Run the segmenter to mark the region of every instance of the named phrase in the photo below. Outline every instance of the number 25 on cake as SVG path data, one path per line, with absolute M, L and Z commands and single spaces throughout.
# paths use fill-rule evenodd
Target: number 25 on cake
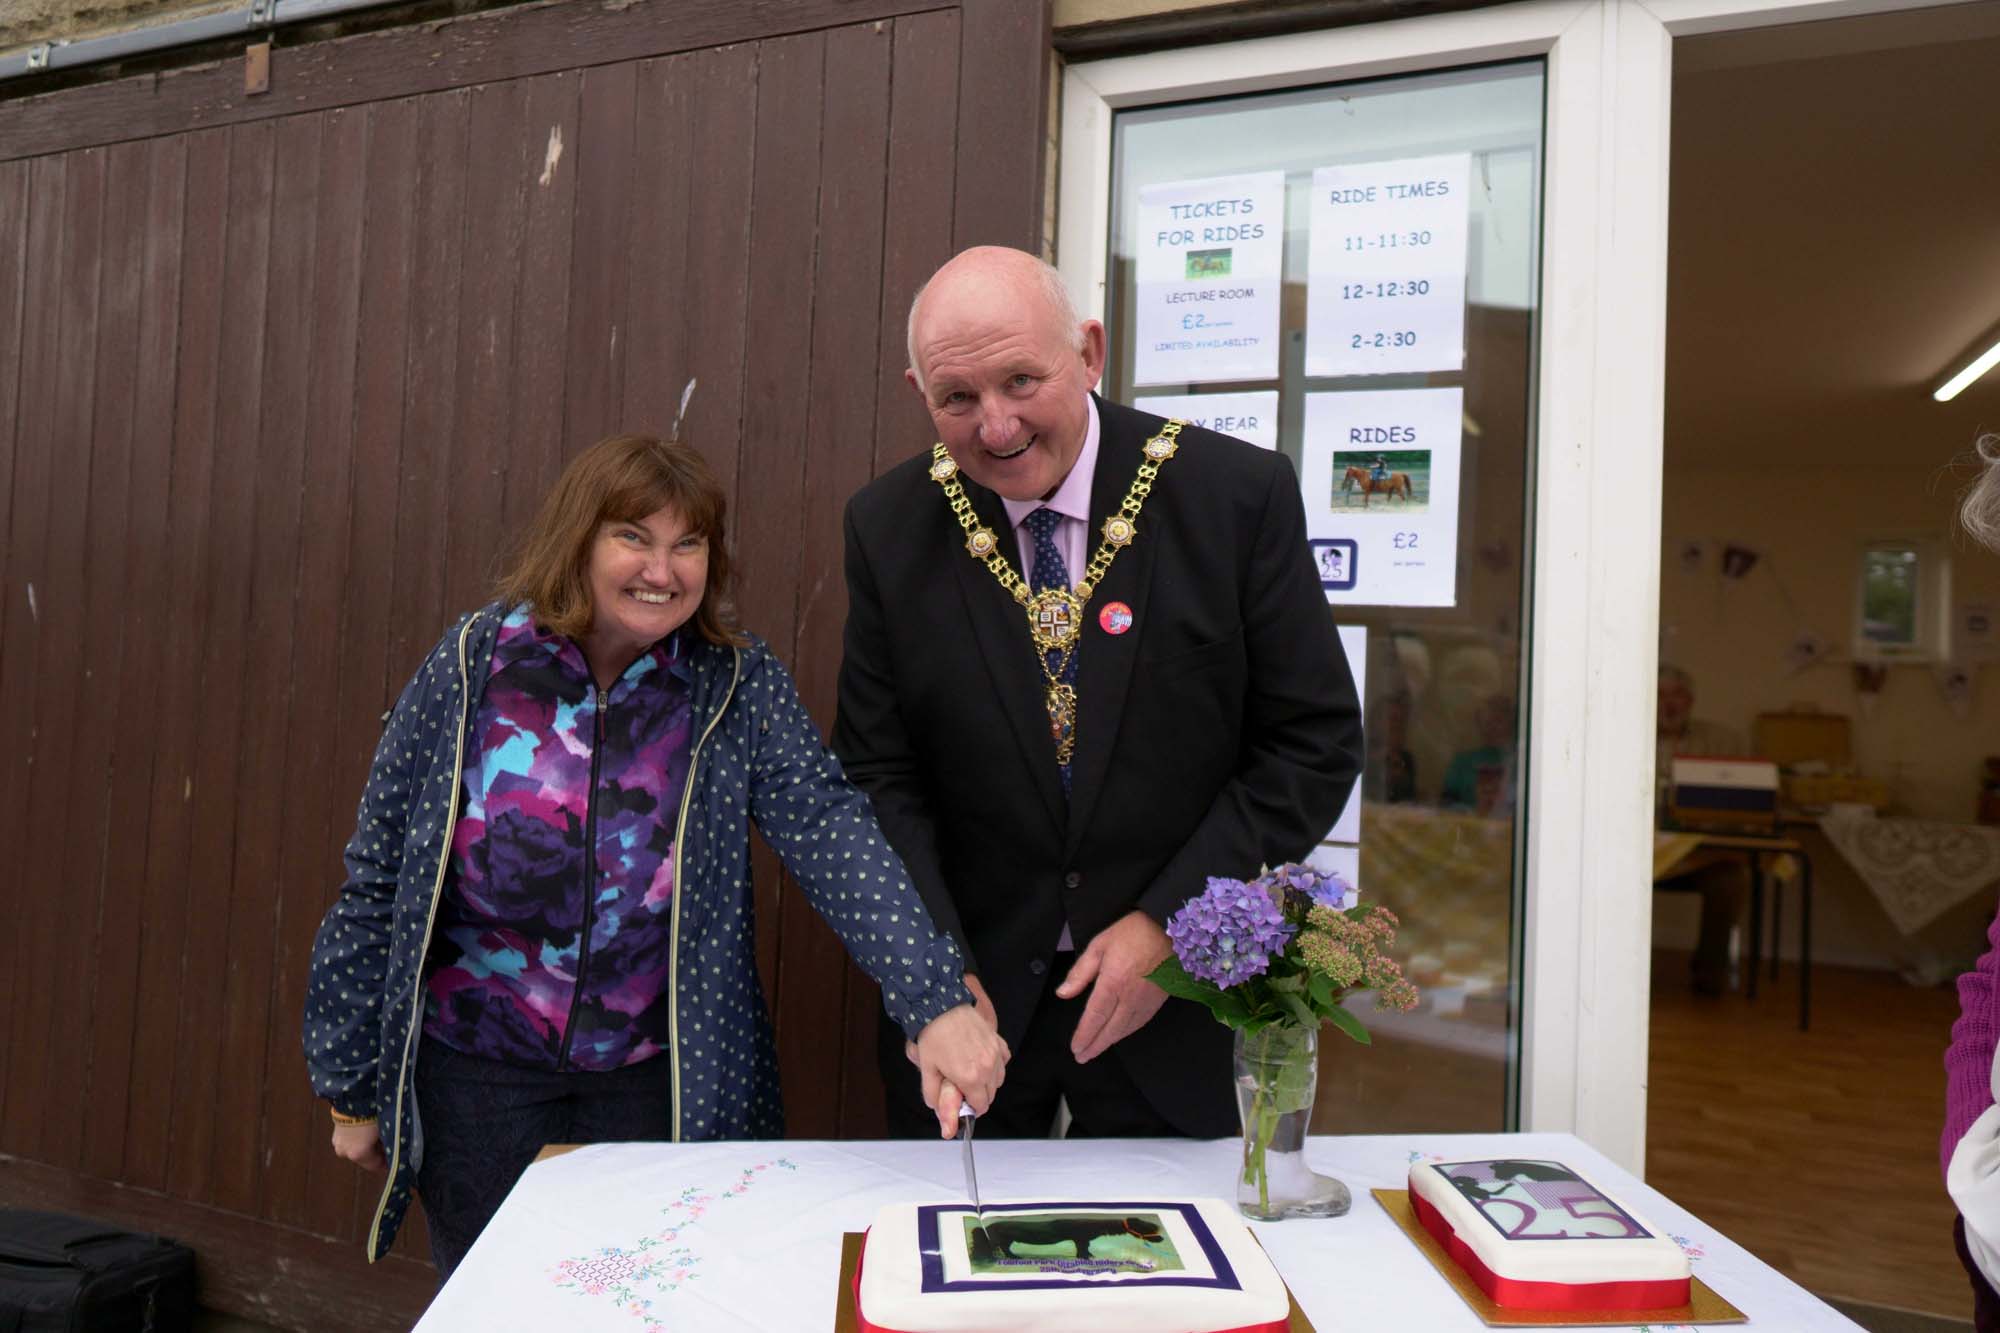
M 1664 1310 L 1689 1304 L 1691 1269 L 1681 1246 L 1565 1166 L 1557 1162 L 1506 1159 L 1412 1165 L 1409 1174 L 1410 1203 L 1419 1221 L 1494 1303 L 1509 1308 L 1544 1310 Z
M 1285 1333 L 1290 1299 L 1279 1277 L 1232 1207 L 1213 1199 L 1143 1202 L 990 1202 L 978 1216 L 965 1205 L 899 1204 L 882 1209 L 864 1239 L 856 1282 L 858 1324 L 865 1333 L 1264 1333 Z

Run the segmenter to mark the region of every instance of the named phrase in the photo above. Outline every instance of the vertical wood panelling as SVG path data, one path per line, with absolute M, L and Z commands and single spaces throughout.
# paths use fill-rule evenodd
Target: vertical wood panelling
M 573 452 L 611 430 L 668 431 L 686 377 L 701 378 L 686 430 L 729 488 L 741 616 L 790 665 L 816 722 L 831 725 L 844 605 L 839 516 L 852 489 L 928 442 L 921 410 L 901 381 L 908 296 L 959 243 L 1035 240 L 1041 137 L 1044 3 L 940 0 L 937 9 L 879 22 L 785 24 L 775 4 L 745 41 L 459 88 L 411 77 L 411 96 L 0 163 L 0 743 L 0 846 L 0 901 L 21 925 L 0 951 L 0 1150 L 35 1162 L 33 1179 L 0 1166 L 0 1195 L 133 1215 L 146 1226 L 236 1239 L 207 1269 L 212 1304 L 293 1326 L 401 1327 L 423 1299 L 409 1256 L 428 1255 L 420 1209 L 407 1219 L 389 1275 L 363 1272 L 356 1243 L 373 1218 L 380 1182 L 335 1159 L 297 1055 L 310 940 L 342 874 L 339 858 L 385 711 L 447 620 L 484 599 L 500 560 Z M 755 860 L 759 969 L 773 1001 L 792 1134 L 879 1133 L 882 1097 L 871 1059 L 880 998 L 759 842 Z M 271 1236 L 271 1263 L 235 1252 L 251 1233 Z
M 256 453 L 238 809 L 230 888 L 216 1104 L 219 1123 L 230 1128 L 214 1138 L 212 1200 L 232 1212 L 254 1211 L 269 1130 L 262 1117 L 268 1027 L 272 1017 L 273 941 L 283 922 L 286 897 L 280 889 L 281 831 L 289 791 L 284 781 L 292 720 L 307 701 L 295 698 L 293 669 L 306 402 L 314 323 L 312 274 L 317 236 L 320 139 L 324 116 L 289 117 L 275 125 L 273 196 Z
M 389 665 L 394 688 L 399 688 L 444 628 L 449 613 L 444 602 L 447 492 L 457 465 L 454 422 L 459 292 L 465 221 L 466 157 L 469 93 L 459 90 L 420 98 L 417 113 L 417 178 L 414 212 L 415 236 L 407 339 L 401 486 L 397 501 Z
M 318 159 L 316 239 L 309 297 L 312 320 L 302 440 L 304 451 L 290 729 L 285 755 L 277 885 L 282 904 L 273 946 L 275 964 L 267 1029 L 263 1120 L 268 1163 L 259 1175 L 258 1214 L 291 1228 L 309 1224 L 309 1161 L 327 1152 L 325 1119 L 299 1066 L 299 1024 L 311 945 L 329 882 L 337 879 L 340 841 L 339 795 L 327 789 L 327 776 L 336 769 L 342 595 L 350 573 L 350 519 L 363 207 L 366 196 L 367 112 L 354 108 L 325 114 Z
M 354 826 L 354 810 L 381 725 L 380 718 L 402 683 L 389 681 L 390 604 L 394 565 L 383 553 L 393 552 L 402 450 L 406 342 L 414 236 L 412 217 L 415 184 L 417 99 L 405 99 L 361 109 L 367 128 L 354 380 L 352 463 L 347 541 L 355 555 L 346 581 L 336 645 L 338 666 L 333 757 L 329 775 L 331 841 L 344 845 Z M 307 1153 L 308 1225 L 314 1233 L 355 1237 L 357 1216 L 374 1208 L 373 1182 L 324 1149 Z M 326 864 L 319 905 L 322 913 L 338 893 L 342 867 L 335 861 Z
M 33 779 L 31 743 L 36 729 L 34 693 L 40 624 L 39 599 L 51 464 L 52 380 L 67 157 L 40 158 L 10 178 L 24 196 L 10 211 L 24 217 L 18 304 L 18 361 L 7 529 L 4 535 L 6 616 L 0 647 L 0 746 L 9 758 L 0 771 L 0 844 L 21 849 L 28 830 L 26 811 Z M 4 1020 L 8 1048 L 0 1054 L 0 1148 L 13 1152 L 32 1152 L 42 1106 L 40 1074 L 41 1031 L 32 1026 L 32 958 L 46 943 L 32 932 L 46 910 L 48 894 L 33 893 L 24 855 L 0 857 L 0 884 L 22 923 L 6 948 L 11 998 Z
M 26 250 L 30 165 L 26 160 L 0 164 L 0 514 L 10 514 L 17 444 L 16 431 L 19 403 L 21 324 L 26 273 Z M 0 643 L 5 643 L 5 625 L 14 599 L 0 594 Z M 0 568 L 0 593 L 4 593 L 5 568 Z M 0 536 L 0 558 L 4 558 L 6 547 L 4 536 Z M 0 996 L 12 996 L 11 979 Z
M 156 743 L 160 737 L 160 655 L 168 640 L 170 615 L 167 540 L 171 499 L 171 446 L 177 369 L 186 138 L 173 135 L 144 144 L 146 187 L 142 208 L 131 220 L 143 240 L 136 344 L 132 354 L 132 422 L 129 523 L 117 553 L 123 565 L 121 615 L 127 623 L 127 646 L 115 688 L 121 723 L 112 739 L 107 860 L 104 873 L 104 943 L 100 948 L 93 1013 L 90 1094 L 86 1112 L 83 1172 L 96 1179 L 121 1179 L 127 1153 L 127 1135 L 135 1099 L 154 1115 L 162 1110 L 142 1088 L 140 1098 L 132 1096 L 133 1038 L 147 996 L 142 984 L 149 905 L 146 867 Z
M 26 844 L 29 886 L 54 886 L 68 879 L 70 855 L 63 836 L 69 776 L 84 759 L 73 750 L 87 679 L 82 676 L 93 630 L 86 622 L 83 568 L 88 542 L 91 435 L 96 379 L 97 300 L 103 260 L 101 231 L 108 152 L 102 149 L 73 153 L 64 211 L 53 413 L 49 442 L 52 458 L 35 705 L 36 727 L 30 759 L 35 773 L 28 800 L 29 837 Z M 46 1088 L 78 1088 L 77 1044 L 81 1043 L 89 933 L 65 892 L 39 894 L 54 900 L 40 915 L 46 926 L 30 934 L 42 941 L 28 975 L 34 987 L 29 1003 L 43 1015 L 32 1028 L 44 1056 L 35 1078 Z M 60 1167 L 74 1168 L 80 1155 L 79 1116 L 43 1117 L 37 1156 Z
M 525 89 L 517 82 L 475 88 L 471 94 L 468 153 L 465 261 L 459 292 L 460 306 L 456 414 L 459 455 L 446 489 L 447 614 L 485 602 L 505 539 L 501 526 L 505 478 L 513 442 L 506 397 L 515 344 L 514 294 L 525 222 L 526 158 L 523 128 Z
M 702 382 L 689 409 L 688 435 L 727 486 L 736 475 L 742 411 L 751 204 L 751 173 L 758 149 L 756 45 L 744 45 L 699 53 L 694 59 L 692 146 L 688 251 L 687 344 L 690 350 L 689 373 Z
M 1042 185 L 1048 99 L 1050 13 L 1047 5 L 1011 0 L 962 0 L 963 39 L 959 51 L 957 141 L 961 168 L 956 177 L 953 238 L 955 250 L 984 243 L 1038 249 L 1045 200 Z
M 825 37 L 813 34 L 763 42 L 759 49 L 757 156 L 754 173 L 742 433 L 736 480 L 735 542 L 745 625 L 766 638 L 781 661 L 795 663 L 796 583 L 799 573 L 798 516 L 803 484 L 800 446 L 807 428 L 814 283 L 819 255 L 816 233 Z M 811 909 L 760 838 L 753 850 L 759 955 L 767 997 L 777 1001 L 789 966 L 807 968 L 804 928 Z M 781 1029 L 797 1028 L 802 1039 L 780 1043 L 780 1078 L 794 1093 L 787 1101 L 787 1132 L 803 1136 L 830 1133 L 830 1117 L 816 1116 L 810 1090 L 829 1078 L 837 1086 L 838 1042 L 817 1044 L 804 1032 L 812 1018 L 774 1003 Z
M 575 146 L 581 76 L 568 73 L 527 80 L 525 132 L 527 156 L 526 218 L 515 311 L 515 359 L 510 388 L 513 447 L 504 481 L 503 532 L 510 535 L 524 530 L 567 456 L 563 432 L 567 387 L 567 337 L 576 173 Z
M 132 591 L 126 581 L 126 546 L 138 536 L 132 518 L 131 466 L 135 379 L 131 372 L 138 346 L 149 169 L 147 144 L 130 142 L 108 150 L 95 361 L 97 366 L 83 575 L 88 646 L 82 664 L 84 704 L 75 730 L 65 832 L 61 836 L 79 892 L 70 928 L 89 943 L 73 982 L 84 1028 L 68 1055 L 57 1055 L 50 1086 L 82 1086 L 83 1115 L 73 1118 L 76 1165 L 94 1174 L 103 1169 L 102 1153 L 88 1150 L 108 1138 L 92 1127 L 107 1123 L 122 1133 L 125 1059 L 137 943 L 126 885 L 109 878 L 110 844 L 127 836 L 108 804 L 117 737 L 126 729 L 147 727 L 151 719 L 127 710 L 130 702 L 118 691 L 126 655 L 146 652 L 131 623 Z M 116 1068 L 99 1080 L 98 1055 Z M 117 1045 L 102 1040 L 109 1030 Z
M 960 15 L 946 12 L 898 20 L 896 27 L 886 197 L 890 202 L 883 234 L 878 390 L 872 436 L 875 442 L 874 472 L 881 473 L 930 444 L 929 424 L 919 400 L 906 384 L 908 309 L 917 289 L 955 251 L 952 236 L 953 201 L 958 161 L 956 57 L 960 44 Z
M 822 263 L 815 279 L 808 416 L 799 461 L 804 480 L 796 532 L 798 621 L 794 659 L 801 696 L 823 728 L 833 721 L 846 601 L 843 574 L 834 554 L 842 549 L 842 515 L 847 497 L 872 475 L 873 443 L 866 425 L 874 420 L 892 42 L 889 28 L 855 26 L 828 36 L 823 104 L 818 229 Z M 872 1066 L 873 1039 L 856 1049 L 845 1042 L 844 988 L 851 972 L 865 992 L 874 989 L 848 962 L 838 939 L 816 918 L 803 930 L 788 930 L 777 1008 L 787 1026 L 785 1048 L 822 1048 L 834 1058 L 817 1083 L 798 1087 L 792 1109 L 792 1133 L 831 1137 L 850 1133 L 848 1088 L 859 1083 L 880 1087 Z
M 180 1106 L 175 1082 L 181 1003 L 190 969 L 187 944 L 192 915 L 207 907 L 190 887 L 193 776 L 202 735 L 198 722 L 202 649 L 209 618 L 210 497 L 213 480 L 216 400 L 219 382 L 226 210 L 231 134 L 214 129 L 186 139 L 176 384 L 174 400 L 167 563 L 170 574 L 169 616 L 162 651 L 153 774 L 149 801 L 139 994 L 146 999 L 139 1006 L 133 1049 L 133 1085 L 145 1092 L 129 1110 L 125 1180 L 144 1189 L 165 1189 L 173 1134 Z
M 613 429 L 622 395 L 622 362 L 625 340 L 628 211 L 632 192 L 636 67 L 634 61 L 588 69 L 583 73 L 577 153 L 576 233 L 572 257 L 569 328 L 569 390 L 566 396 L 565 446 L 572 453 Z
M 691 179 L 691 97 L 695 60 L 689 55 L 644 62 L 639 68 L 632 203 L 625 247 L 630 257 L 623 404 L 617 430 L 666 436 L 670 431 L 687 374 L 687 257 L 690 192 L 704 187 Z
M 193 814 L 189 883 L 193 904 L 187 932 L 187 966 L 182 980 L 178 1058 L 174 1062 L 174 1136 L 168 1163 L 168 1186 L 179 1196 L 209 1203 L 214 1199 L 213 1156 L 218 1135 L 244 1133 L 245 1127 L 218 1120 L 227 970 L 238 963 L 227 955 L 233 894 L 231 878 L 240 802 L 241 751 L 247 696 L 257 686 L 247 675 L 260 418 L 262 411 L 273 182 L 274 124 L 264 123 L 232 130 L 221 304 L 220 367 L 210 508 L 210 624 L 203 640 L 192 800 Z

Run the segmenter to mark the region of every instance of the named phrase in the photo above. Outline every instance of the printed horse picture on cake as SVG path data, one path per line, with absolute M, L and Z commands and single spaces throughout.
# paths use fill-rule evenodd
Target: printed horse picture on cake
M 1333 454 L 1333 475 L 1338 478 L 1330 501 L 1336 509 L 1358 506 L 1366 510 L 1377 497 L 1398 515 L 1424 512 L 1428 509 L 1431 469 L 1431 450 L 1336 450 Z
M 1183 1264 L 1159 1216 L 1152 1214 L 1053 1213 L 989 1214 L 983 1221 L 970 1215 L 964 1219 L 965 1243 L 974 1274 L 1041 1272 L 1086 1274 L 1121 1271 L 1157 1272 L 1181 1269 Z

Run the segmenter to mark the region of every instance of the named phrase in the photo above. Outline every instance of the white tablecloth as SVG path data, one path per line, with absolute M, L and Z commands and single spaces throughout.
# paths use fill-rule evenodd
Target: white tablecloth
M 1820 829 L 1872 892 L 1900 933 L 1909 937 L 1956 904 L 1978 893 L 1990 902 L 1993 885 L 2000 880 L 2000 828 L 1898 817 L 1878 817 L 1866 813 L 1827 815 L 1820 820 Z
M 719 1330 L 728 1333 L 813 1333 L 832 1325 L 842 1232 L 863 1230 L 884 1203 L 964 1199 L 957 1143 L 775 1141 L 595 1146 L 538 1163 L 528 1171 L 418 1326 L 419 1333 L 510 1330 L 647 1333 Z M 1310 1140 L 1308 1160 L 1349 1184 L 1356 1202 L 1346 1218 L 1251 1224 L 1317 1330 L 1477 1331 L 1485 1328 L 1367 1193 L 1370 1188 L 1402 1188 L 1410 1161 L 1519 1156 L 1560 1160 L 1621 1195 L 1689 1250 L 1695 1273 L 1750 1317 L 1751 1327 L 1796 1332 L 1859 1327 L 1568 1134 L 1323 1137 Z M 1228 1195 L 1240 1146 L 1235 1141 L 1124 1140 L 994 1141 L 978 1143 L 979 1179 L 990 1200 Z

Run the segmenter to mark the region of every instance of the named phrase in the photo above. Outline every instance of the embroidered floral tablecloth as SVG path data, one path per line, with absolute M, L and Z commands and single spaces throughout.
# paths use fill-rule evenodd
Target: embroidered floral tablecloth
M 842 1232 L 863 1230 L 884 1203 L 963 1200 L 959 1145 L 941 1142 L 790 1143 L 622 1144 L 585 1148 L 532 1165 L 417 1327 L 417 1333 L 815 1333 L 832 1328 Z M 1356 1200 L 1347 1218 L 1251 1225 L 1319 1333 L 1419 1328 L 1430 1333 L 1483 1333 L 1484 1327 L 1368 1193 L 1371 1188 L 1403 1188 L 1412 1161 L 1509 1157 L 1563 1161 L 1622 1198 L 1682 1244 L 1701 1278 L 1750 1317 L 1753 1327 L 1805 1333 L 1858 1327 L 1569 1134 L 1314 1136 L 1306 1149 L 1312 1165 L 1346 1180 Z M 1228 1195 L 1241 1147 L 1234 1140 L 981 1141 L 978 1173 L 994 1200 Z
M 1863 814 L 1824 816 L 1818 827 L 1872 892 L 1900 933 L 1911 936 L 1955 905 L 1980 892 L 1990 894 L 2000 882 L 2000 828 L 1896 817 L 1884 818 Z

